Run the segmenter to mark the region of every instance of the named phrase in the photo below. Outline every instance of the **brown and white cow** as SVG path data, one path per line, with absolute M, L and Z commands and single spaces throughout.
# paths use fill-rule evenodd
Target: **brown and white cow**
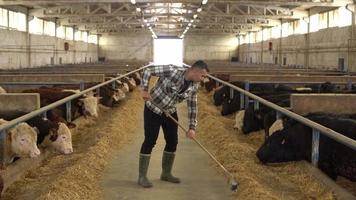
M 6 145 L 5 150 L 5 164 L 9 164 L 13 162 L 14 158 L 18 157 L 22 158 L 27 157 L 34 158 L 40 155 L 40 151 L 38 148 L 36 143 L 37 139 L 37 134 L 38 130 L 30 126 L 26 123 L 23 122 L 7 130 L 6 134 L 8 134 L 7 137 Z M 9 121 L 3 120 L 5 119 L 0 119 L 0 125 L 7 123 Z
M 137 86 L 135 80 L 133 78 L 123 77 L 121 80 L 122 82 L 127 84 L 129 88 L 129 90 L 130 92 L 134 90 L 136 87 Z
M 52 149 L 62 154 L 69 154 L 73 152 L 72 141 L 72 136 L 71 132 L 66 124 L 62 122 L 56 122 L 43 118 L 40 116 L 36 116 L 27 121 L 28 124 L 32 126 L 37 128 L 39 131 L 38 135 L 37 144 L 43 146 L 43 147 Z
M 74 119 L 80 116 L 80 115 L 97 117 L 98 115 L 98 101 L 101 97 L 96 97 L 91 93 L 92 94 L 83 95 L 83 97 L 79 99 L 75 99 L 71 101 L 71 107 L 72 119 Z M 58 88 L 53 88 L 41 87 L 43 88 L 25 90 L 22 92 L 27 93 L 40 93 L 41 107 L 48 105 L 69 96 L 81 92 L 78 90 L 74 90 Z M 66 110 L 65 105 L 58 107 L 65 113 L 65 108 Z M 62 117 L 65 117 L 65 114 L 64 114 L 63 113 Z

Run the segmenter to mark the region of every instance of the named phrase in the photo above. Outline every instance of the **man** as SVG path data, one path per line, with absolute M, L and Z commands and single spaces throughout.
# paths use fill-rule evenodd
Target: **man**
M 189 130 L 186 134 L 189 139 L 195 137 L 195 130 L 197 123 L 197 95 L 198 85 L 202 77 L 206 75 L 208 71 L 208 67 L 206 63 L 200 60 L 194 63 L 191 68 L 187 68 L 170 65 L 164 66 L 154 66 L 147 68 L 144 72 L 142 82 L 143 91 L 142 96 L 145 101 L 144 116 L 144 132 L 145 138 L 140 151 L 138 184 L 148 189 L 153 186 L 147 177 L 147 172 L 150 160 L 152 150 L 156 143 L 160 128 L 162 127 L 166 144 L 163 154 L 162 161 L 162 169 L 161 180 L 173 183 L 180 183 L 180 179 L 173 176 L 171 172 L 175 156 L 176 149 L 178 142 L 178 125 L 171 119 L 162 112 L 169 112 L 177 121 L 178 119 L 175 105 L 187 99 L 189 126 Z M 150 92 L 148 91 L 149 81 L 151 76 L 155 76 L 159 77 L 158 82 Z

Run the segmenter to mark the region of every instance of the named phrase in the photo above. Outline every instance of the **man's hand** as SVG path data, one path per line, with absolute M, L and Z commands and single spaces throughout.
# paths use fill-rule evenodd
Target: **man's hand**
M 149 92 L 147 91 L 142 91 L 142 99 L 143 97 L 144 101 L 148 101 L 152 100 L 152 99 Z
M 186 134 L 186 135 L 188 138 L 193 139 L 194 138 L 196 133 L 195 134 L 195 130 L 191 129 L 189 129 L 189 130 Z

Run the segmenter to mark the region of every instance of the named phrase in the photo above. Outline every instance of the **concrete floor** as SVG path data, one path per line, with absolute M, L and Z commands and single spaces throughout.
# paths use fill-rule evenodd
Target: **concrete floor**
M 216 199 L 226 200 L 233 199 L 227 180 L 219 174 L 213 166 L 210 159 L 193 141 L 186 138 L 184 134 L 180 132 L 177 154 L 173 170 L 173 174 L 181 178 L 182 183 L 178 184 L 167 183 L 159 180 L 161 169 L 161 158 L 165 142 L 162 131 L 152 155 L 148 176 L 155 186 L 149 189 L 144 189 L 137 185 L 138 167 L 138 158 L 140 146 L 143 141 L 143 118 L 142 113 L 137 113 L 137 129 L 135 133 L 135 138 L 132 143 L 128 145 L 125 149 L 118 152 L 101 180 L 101 185 L 104 191 L 105 199 L 112 200 L 161 200 L 165 199 L 176 200 L 218 200 Z M 186 106 L 184 104 L 179 105 L 179 117 L 182 124 L 186 125 L 187 119 Z

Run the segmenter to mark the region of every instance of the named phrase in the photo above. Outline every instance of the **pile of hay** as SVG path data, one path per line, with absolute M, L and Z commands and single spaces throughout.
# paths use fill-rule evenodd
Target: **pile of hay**
M 129 94 L 129 98 L 118 107 L 113 109 L 102 108 L 98 119 L 89 118 L 85 120 L 85 124 L 81 124 L 78 129 L 73 132 L 73 143 L 74 153 L 70 155 L 60 155 L 54 154 L 44 161 L 42 166 L 28 173 L 24 179 L 10 186 L 4 194 L 2 199 L 11 200 L 20 200 L 33 199 L 48 200 L 79 199 L 96 200 L 104 198 L 98 182 L 105 167 L 111 159 L 114 152 L 123 147 L 124 144 L 129 142 L 133 135 L 129 134 L 135 129 L 138 111 L 143 105 L 141 98 L 139 89 Z
M 198 139 L 202 140 L 222 164 L 235 175 L 240 185 L 236 194 L 236 199 L 327 199 L 335 199 L 335 196 L 329 191 L 317 180 L 310 174 L 306 174 L 305 170 L 300 162 L 292 162 L 274 165 L 262 165 L 254 154 L 263 142 L 264 135 L 262 131 L 245 135 L 233 129 L 234 121 L 234 116 L 224 117 L 220 115 L 220 108 L 215 107 L 212 102 L 212 95 L 208 94 L 204 91 L 200 91 L 199 95 L 198 106 L 199 113 L 198 116 L 198 127 L 197 131 Z

